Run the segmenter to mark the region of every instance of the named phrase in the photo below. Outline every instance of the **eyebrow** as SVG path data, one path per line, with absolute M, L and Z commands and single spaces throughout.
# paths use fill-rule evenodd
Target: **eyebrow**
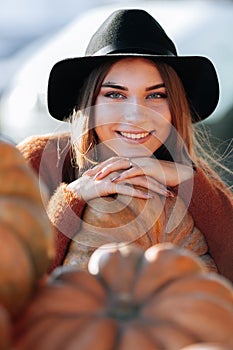
M 114 88 L 125 91 L 129 91 L 128 90 L 126 87 L 116 84 L 113 82 L 107 82 L 103 84 L 102 83 L 102 87 L 107 87 Z
M 107 82 L 103 84 L 102 83 L 102 87 L 107 87 L 114 88 L 125 91 L 128 91 L 128 88 L 114 83 L 115 82 Z M 154 90 L 162 87 L 165 87 L 165 84 L 163 83 L 159 83 L 161 84 L 157 84 L 146 88 L 145 90 L 148 91 Z
M 161 84 L 158 84 L 151 86 L 147 88 L 146 87 L 146 91 L 149 91 L 164 87 L 165 87 L 165 84 L 163 83 L 159 83 Z

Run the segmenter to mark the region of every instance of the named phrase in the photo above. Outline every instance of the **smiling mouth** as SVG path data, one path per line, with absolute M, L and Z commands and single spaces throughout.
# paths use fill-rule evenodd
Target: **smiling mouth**
M 132 140 L 142 140 L 149 136 L 150 134 L 150 132 L 134 133 L 118 131 L 116 132 L 125 138 Z

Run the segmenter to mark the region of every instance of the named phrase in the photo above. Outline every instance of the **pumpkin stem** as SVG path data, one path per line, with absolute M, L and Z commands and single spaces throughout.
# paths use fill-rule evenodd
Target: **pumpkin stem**
M 120 293 L 115 296 L 115 297 L 111 299 L 108 308 L 108 312 L 107 312 L 110 317 L 119 320 L 126 320 L 130 319 L 135 318 L 138 316 L 139 312 L 139 305 L 134 303 L 131 295 L 127 293 Z

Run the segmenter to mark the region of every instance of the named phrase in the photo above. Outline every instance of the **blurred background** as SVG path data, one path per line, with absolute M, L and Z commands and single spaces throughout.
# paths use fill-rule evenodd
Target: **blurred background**
M 233 168 L 232 146 L 233 130 L 233 42 L 231 38 L 233 30 L 233 0 L 159 0 L 124 1 L 116 0 L 87 0 L 83 1 L 71 0 L 0 0 L 0 133 L 17 143 L 29 135 L 56 131 L 66 127 L 64 123 L 53 120 L 48 114 L 46 102 L 47 84 L 49 72 L 54 63 L 63 58 L 83 55 L 88 42 L 91 36 L 105 18 L 113 11 L 120 8 L 143 8 L 152 14 L 161 24 L 176 44 L 180 55 L 203 55 L 209 57 L 215 65 L 219 77 L 221 92 L 219 105 L 214 113 L 207 120 L 203 126 L 210 131 L 209 144 L 220 152 L 224 159 L 228 153 L 227 165 Z

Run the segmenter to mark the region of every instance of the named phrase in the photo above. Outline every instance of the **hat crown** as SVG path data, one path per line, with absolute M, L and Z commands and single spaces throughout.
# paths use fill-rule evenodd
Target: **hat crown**
M 126 10 L 119 10 L 112 13 L 102 24 L 92 37 L 86 51 L 86 56 L 98 55 L 100 54 L 123 53 L 131 52 L 132 53 L 144 53 L 162 55 L 177 55 L 176 47 L 160 25 L 148 12 L 138 9 L 128 9 Z

